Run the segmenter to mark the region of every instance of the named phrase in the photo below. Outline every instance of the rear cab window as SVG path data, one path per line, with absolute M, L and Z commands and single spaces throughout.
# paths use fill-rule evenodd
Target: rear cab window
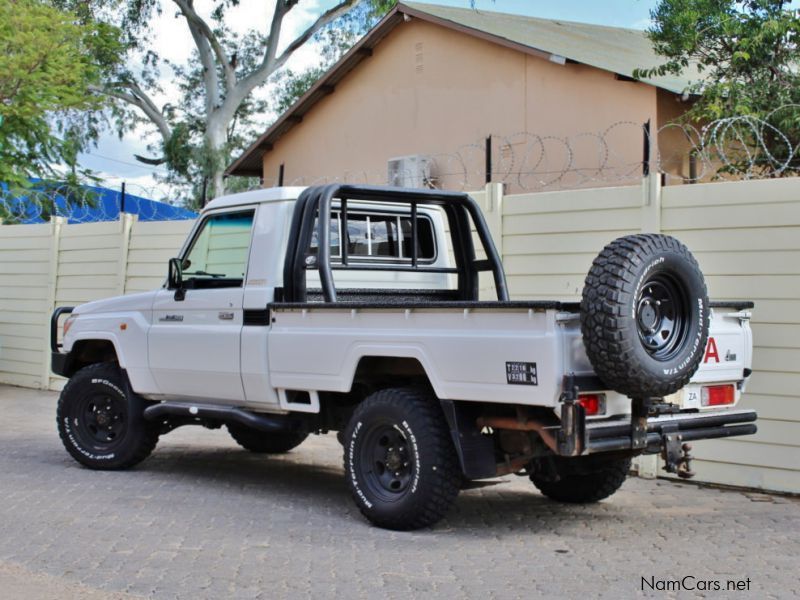
M 413 251 L 411 244 L 412 236 L 412 222 L 410 213 L 395 212 L 365 211 L 353 209 L 347 211 L 347 225 L 342 224 L 342 215 L 340 211 L 332 211 L 330 226 L 331 256 L 333 264 L 342 264 L 342 243 L 347 244 L 348 261 L 370 263 L 411 263 Z M 417 214 L 417 255 L 419 263 L 433 263 L 437 257 L 437 250 L 433 222 L 427 214 Z M 311 245 L 311 254 L 316 255 L 318 251 L 318 229 L 315 225 Z

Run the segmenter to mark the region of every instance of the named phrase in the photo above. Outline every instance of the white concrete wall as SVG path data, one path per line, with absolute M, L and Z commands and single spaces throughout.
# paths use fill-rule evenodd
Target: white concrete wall
M 759 411 L 758 433 L 754 436 L 694 443 L 698 480 L 719 483 L 800 493 L 800 266 L 800 178 L 659 187 L 649 179 L 640 186 L 513 195 L 502 197 L 497 211 L 487 213 L 487 220 L 502 226 L 501 246 L 512 299 L 578 299 L 591 261 L 604 244 L 621 235 L 644 231 L 660 231 L 683 240 L 696 256 L 705 275 L 711 299 L 753 299 L 756 304 L 752 321 L 755 347 L 753 377 L 740 405 Z
M 503 196 L 497 183 L 475 194 L 504 258 L 512 299 L 575 299 L 580 296 L 584 277 L 596 253 L 608 242 L 621 235 L 641 231 L 662 231 L 683 240 L 697 256 L 708 282 L 710 296 L 715 299 L 754 299 L 753 324 L 755 344 L 754 373 L 741 405 L 759 410 L 759 434 L 745 438 L 695 443 L 698 480 L 800 493 L 800 244 L 800 178 L 660 187 L 651 179 L 638 186 Z M 68 225 L 58 220 L 46 225 L 0 225 L 0 382 L 33 387 L 59 387 L 61 382 L 49 373 L 48 322 L 56 305 L 72 305 L 101 297 L 157 288 L 164 281 L 167 260 L 176 254 L 191 227 L 192 221 L 140 223 L 130 216 L 118 222 Z M 482 296 L 493 297 L 492 283 L 481 280 Z
M 49 323 L 50 315 L 56 306 L 72 306 L 92 300 L 121 294 L 154 289 L 161 285 L 166 275 L 168 259 L 176 255 L 193 223 L 189 221 L 139 223 L 133 215 L 125 215 L 120 221 L 67 225 L 62 218 L 54 218 L 51 223 L 39 225 L 0 225 L 0 382 L 29 387 L 59 389 L 63 384 L 63 379 L 50 374 Z

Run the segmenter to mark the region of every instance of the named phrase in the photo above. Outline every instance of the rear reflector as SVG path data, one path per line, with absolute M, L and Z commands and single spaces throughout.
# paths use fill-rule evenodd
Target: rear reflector
M 579 396 L 578 403 L 584 408 L 586 416 L 591 416 L 605 413 L 605 395 L 601 394 L 588 394 Z
M 733 404 L 735 401 L 735 388 L 733 384 L 710 386 L 703 386 L 701 393 L 701 402 L 702 406 L 716 406 Z

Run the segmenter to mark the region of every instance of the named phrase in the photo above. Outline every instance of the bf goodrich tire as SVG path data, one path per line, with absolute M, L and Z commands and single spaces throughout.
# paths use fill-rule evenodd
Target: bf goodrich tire
M 706 288 L 703 276 L 695 259 L 686 247 L 676 239 L 666 235 L 643 234 L 623 237 L 608 244 L 594 261 L 585 281 L 581 305 L 581 327 L 586 352 L 597 375 L 612 389 L 631 397 L 662 397 L 675 392 L 687 384 L 699 365 L 707 341 L 710 315 Z
M 153 451 L 158 439 L 158 428 L 145 420 L 143 414 L 146 402 L 130 390 L 124 375 L 115 363 L 99 363 L 85 367 L 72 376 L 63 389 L 59 398 L 57 412 L 57 425 L 60 437 L 67 451 L 77 461 L 90 469 L 115 470 L 129 468 L 144 460 Z
M 413 530 L 432 525 L 441 519 L 451 506 L 459 492 L 462 478 L 459 463 L 443 413 L 437 399 L 428 393 L 412 389 L 395 388 L 380 390 L 372 394 L 357 407 L 347 427 L 344 438 L 344 460 L 347 483 L 357 506 L 365 517 L 375 525 L 394 530 Z
M 228 424 L 227 428 L 231 436 L 239 445 L 245 449 L 255 453 L 276 454 L 280 454 L 288 452 L 301 444 L 309 435 L 303 432 L 269 433 L 259 431 L 240 425 Z
M 551 478 L 543 478 L 533 474 L 530 478 L 534 485 L 546 496 L 556 501 L 568 503 L 593 503 L 605 499 L 613 494 L 622 486 L 630 469 L 631 458 L 621 458 L 611 459 L 589 456 L 574 458 L 555 458 L 555 465 L 559 477 L 556 481 Z

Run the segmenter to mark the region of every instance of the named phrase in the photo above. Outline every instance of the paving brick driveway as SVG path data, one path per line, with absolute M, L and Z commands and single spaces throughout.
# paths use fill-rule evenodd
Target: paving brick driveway
M 164 437 L 151 459 L 129 472 L 92 472 L 73 463 L 59 443 L 54 422 L 56 394 L 0 386 L 0 598 L 106 599 L 149 598 L 363 598 L 435 596 L 450 598 L 594 597 L 623 598 L 643 595 L 641 577 L 669 580 L 692 575 L 688 582 L 750 578 L 750 592 L 648 592 L 653 597 L 720 597 L 786 598 L 800 595 L 800 500 L 631 478 L 616 496 L 595 506 L 560 506 L 537 494 L 526 479 L 514 477 L 462 493 L 449 517 L 432 530 L 410 533 L 389 532 L 369 526 L 353 507 L 343 482 L 340 447 L 333 436 L 315 437 L 285 457 L 265 458 L 242 451 L 222 432 L 185 427 Z

